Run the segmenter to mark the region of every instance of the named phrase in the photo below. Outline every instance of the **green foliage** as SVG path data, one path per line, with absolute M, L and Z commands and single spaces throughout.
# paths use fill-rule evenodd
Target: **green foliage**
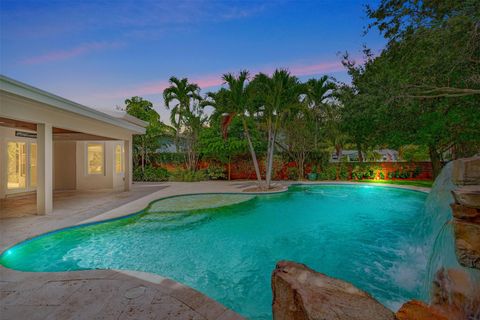
M 133 180 L 135 181 L 154 182 L 167 181 L 169 177 L 168 171 L 166 169 L 162 168 L 157 168 L 149 166 L 146 166 L 143 171 L 141 167 L 139 167 L 135 168 L 133 172 Z
M 184 163 L 185 159 L 185 155 L 184 153 L 174 152 L 163 152 L 159 153 L 155 153 L 155 160 L 157 163 L 170 164 L 180 164 Z
M 202 130 L 199 137 L 199 150 L 204 158 L 217 160 L 223 163 L 228 163 L 231 159 L 241 155 L 244 155 L 248 153 L 248 143 L 244 137 L 242 123 L 240 118 L 234 118 L 231 123 L 228 129 L 228 134 L 225 139 L 222 135 L 219 121 L 211 122 L 211 126 Z M 253 141 L 254 145 L 258 145 L 257 135 L 253 134 Z
M 173 172 L 171 173 L 169 181 L 184 182 L 193 182 L 206 180 L 207 176 L 206 175 L 205 170 L 200 170 L 192 171 L 194 170 L 182 169 L 178 168 Z
M 407 165 L 403 165 L 394 171 L 389 172 L 388 175 L 389 179 L 401 179 L 414 178 L 418 176 L 422 169 L 418 166 L 412 167 Z
M 325 167 L 324 166 L 318 176 L 319 181 L 320 180 L 336 180 L 337 178 L 337 167 L 334 165 L 329 165 Z
M 299 178 L 299 171 L 297 167 L 288 167 L 287 170 L 287 176 L 289 180 L 298 180 Z
M 170 120 L 176 131 L 176 137 L 177 145 L 181 137 L 185 151 L 186 163 L 188 170 L 196 171 L 198 161 L 198 137 L 207 119 L 203 113 L 202 102 L 202 98 L 199 93 L 200 89 L 197 84 L 190 83 L 187 78 L 179 79 L 173 76 L 169 80 L 170 86 L 165 89 L 163 93 L 166 108 L 171 110 L 170 116 Z
M 377 165 L 362 164 L 358 164 L 353 167 L 352 172 L 352 179 L 354 180 L 373 179 L 384 176 L 383 172 L 381 167 Z
M 220 165 L 210 165 L 206 170 L 206 174 L 209 180 L 224 180 L 227 178 L 226 174 L 226 170 L 224 166 Z
M 140 97 L 136 96 L 125 100 L 125 111 L 130 115 L 138 118 L 149 123 L 146 129 L 146 133 L 142 135 L 134 135 L 132 148 L 133 150 L 133 159 L 134 169 L 138 167 L 143 167 L 151 163 L 157 149 L 161 147 L 161 137 L 168 136 L 172 136 L 174 130 L 161 122 L 159 114 L 153 109 L 153 105 L 151 102 Z
M 403 146 L 399 149 L 400 155 L 403 160 L 412 162 L 417 161 L 428 161 L 429 159 L 429 154 L 428 147 L 426 146 L 409 144 L 411 145 L 407 145 Z
M 338 175 L 340 180 L 348 180 L 349 178 L 349 169 L 346 163 L 341 163 L 338 168 L 339 172 L 339 174 Z

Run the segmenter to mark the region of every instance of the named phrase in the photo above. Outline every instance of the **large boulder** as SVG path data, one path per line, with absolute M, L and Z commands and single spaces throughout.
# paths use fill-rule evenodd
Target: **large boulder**
M 273 305 L 273 320 L 342 320 L 394 320 L 396 315 L 388 309 L 367 293 L 344 281 L 326 276 L 313 270 L 302 264 L 288 261 L 280 261 L 277 265 L 272 275 Z
M 453 164 L 452 178 L 454 183 L 458 185 L 480 185 L 480 155 L 475 157 L 467 158 L 455 160 Z
M 427 305 L 423 302 L 415 300 L 411 300 L 402 305 L 402 307 L 397 311 L 396 316 L 398 320 L 453 320 L 451 318 L 432 307 Z
M 437 310 L 448 316 L 448 320 L 480 319 L 480 288 L 475 280 L 475 276 L 470 274 L 464 269 L 459 268 L 453 269 L 440 268 L 436 274 L 432 286 L 431 299 L 430 304 Z
M 480 269 L 480 224 L 476 224 L 467 222 L 460 220 L 455 219 L 453 224 L 454 228 L 455 238 L 456 252 L 457 258 L 461 265 L 472 268 Z

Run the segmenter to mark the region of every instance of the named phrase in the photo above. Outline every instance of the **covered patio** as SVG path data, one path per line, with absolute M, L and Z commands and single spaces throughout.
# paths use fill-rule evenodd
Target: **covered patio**
M 9 78 L 0 76 L 0 164 L 2 169 L 0 173 L 0 216 L 6 217 L 12 214 L 12 206 L 29 203 L 30 207 L 24 214 L 35 213 L 39 215 L 52 214 L 55 208 L 60 202 L 54 200 L 67 196 L 72 199 L 76 197 L 81 200 L 82 196 L 93 190 L 102 190 L 102 192 L 113 192 L 130 191 L 132 184 L 132 137 L 136 134 L 144 134 L 146 123 L 125 113 L 120 113 L 116 116 L 103 113 Z

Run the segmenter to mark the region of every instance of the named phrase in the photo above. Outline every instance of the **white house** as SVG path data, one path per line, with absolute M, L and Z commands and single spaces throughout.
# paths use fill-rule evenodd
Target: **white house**
M 145 133 L 145 122 L 126 114 L 116 117 L 103 113 L 4 76 L 0 77 L 0 199 L 26 193 L 36 193 L 37 214 L 47 214 L 52 212 L 53 190 L 86 190 L 97 189 L 130 190 L 132 181 L 132 135 Z
M 393 162 L 401 160 L 400 159 L 398 150 L 389 149 L 378 149 L 373 151 L 376 155 L 376 160 L 368 159 L 368 154 L 363 152 L 362 153 L 364 159 L 367 159 L 366 161 L 385 162 Z M 339 157 L 336 152 L 331 154 L 330 162 L 338 162 L 342 159 L 348 162 L 354 162 L 359 160 L 359 155 L 357 150 L 341 150 Z

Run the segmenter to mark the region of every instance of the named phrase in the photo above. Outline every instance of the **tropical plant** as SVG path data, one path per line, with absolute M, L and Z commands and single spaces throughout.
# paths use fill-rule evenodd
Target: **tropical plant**
M 249 153 L 249 148 L 248 143 L 244 137 L 242 121 L 239 117 L 233 118 L 228 129 L 228 134 L 225 138 L 221 132 L 222 119 L 217 117 L 217 112 L 214 112 L 210 119 L 209 127 L 205 127 L 201 132 L 199 138 L 199 150 L 203 159 L 215 160 L 227 165 L 227 176 L 230 181 L 231 163 L 236 157 Z M 259 143 L 259 139 L 256 135 L 252 135 L 253 143 L 256 149 Z
M 202 99 L 199 93 L 200 89 L 197 84 L 189 83 L 187 78 L 179 79 L 175 77 L 171 77 L 169 81 L 170 86 L 165 89 L 163 93 L 164 101 L 167 109 L 171 109 L 170 121 L 176 130 L 177 151 L 178 151 L 179 140 L 182 139 L 186 150 L 186 161 L 187 169 L 191 171 L 195 171 L 198 163 L 198 155 L 197 144 L 199 134 L 207 118 L 203 115 L 203 110 L 200 104 Z
M 249 78 L 249 74 L 247 70 L 243 70 L 237 75 L 229 73 L 223 75 L 222 79 L 227 87 L 222 89 L 216 94 L 211 93 L 207 95 L 207 99 L 204 105 L 209 105 L 215 108 L 217 116 L 221 115 L 222 119 L 222 123 L 221 127 L 224 138 L 228 137 L 228 128 L 234 117 L 240 117 L 243 128 L 243 133 L 247 141 L 250 153 L 255 170 L 256 175 L 259 188 L 264 188 L 260 171 L 256 150 L 253 142 L 249 123 L 254 116 L 256 112 L 250 102 L 247 83 Z
M 195 171 L 186 169 L 178 168 L 173 172 L 171 173 L 169 179 L 170 181 L 183 182 L 193 182 L 206 180 L 206 175 L 205 170 L 199 170 Z
M 161 147 L 161 138 L 167 136 L 172 136 L 174 132 L 174 129 L 164 124 L 160 121 L 160 116 L 153 108 L 153 104 L 149 101 L 137 96 L 125 100 L 125 107 L 123 108 L 128 114 L 147 122 L 146 133 L 142 135 L 134 135 L 132 149 L 133 149 L 134 169 L 139 166 L 143 174 L 145 166 L 151 164 L 155 156 L 157 149 Z
M 143 171 L 141 167 L 137 167 L 133 172 L 133 180 L 136 181 L 159 182 L 162 181 L 168 181 L 169 175 L 167 170 L 159 167 L 157 168 L 150 166 L 146 166 Z
M 301 106 L 301 97 L 304 92 L 304 88 L 296 77 L 291 75 L 286 69 L 276 69 L 271 77 L 262 73 L 257 74 L 249 85 L 253 97 L 252 101 L 262 120 L 267 134 L 267 151 L 265 163 L 266 171 L 266 189 L 270 188 L 272 177 L 274 152 L 280 126 L 285 125 L 289 115 Z

